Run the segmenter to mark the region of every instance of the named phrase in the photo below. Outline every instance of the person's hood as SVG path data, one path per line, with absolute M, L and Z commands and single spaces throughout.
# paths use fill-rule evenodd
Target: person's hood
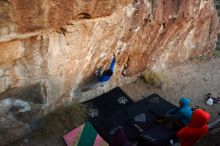
M 210 114 L 207 112 L 201 109 L 197 109 L 193 111 L 191 120 L 189 124 L 190 127 L 200 128 L 201 127 L 208 123 L 210 119 Z
M 188 98 L 183 97 L 180 99 L 181 107 L 186 107 L 190 105 L 190 99 Z

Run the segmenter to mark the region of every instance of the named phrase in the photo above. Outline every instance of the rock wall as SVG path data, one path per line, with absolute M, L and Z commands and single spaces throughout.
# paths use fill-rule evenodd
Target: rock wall
M 57 1 L 49 0 L 0 0 L 0 94 L 0 102 L 8 98 L 19 99 L 29 102 L 32 107 L 36 105 L 41 108 L 32 108 L 30 112 L 38 113 L 43 110 L 44 111 L 52 110 L 56 107 L 67 103 L 73 99 L 81 101 L 87 100 L 116 86 L 132 81 L 141 73 L 147 69 L 159 70 L 185 61 L 195 57 L 212 55 L 212 51 L 214 50 L 219 26 L 219 21 L 213 0 L 113 0 L 107 0 L 103 1 L 95 0 L 61 0 Z M 113 53 L 117 54 L 116 70 L 111 80 L 105 86 L 93 86 L 96 84 L 94 72 L 99 68 L 107 68 L 110 62 Z M 21 122 L 14 114 L 9 112 L 14 123 L 22 123 L 24 127 L 30 121 L 35 114 L 29 114 L 28 122 Z M 7 115 L 3 111 L 0 126 L 9 122 Z M 12 140 L 4 138 L 4 141 L 0 140 L 3 144 Z M 24 135 L 19 134 L 13 133 L 14 138 Z M 9 132 L 8 127 L 4 127 Z M 29 89 L 29 92 L 23 92 Z

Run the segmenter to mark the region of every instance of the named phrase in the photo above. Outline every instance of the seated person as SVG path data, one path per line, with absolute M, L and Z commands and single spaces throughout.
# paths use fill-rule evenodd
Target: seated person
M 109 68 L 110 69 L 108 69 L 104 71 L 103 72 L 102 74 L 100 70 L 96 71 L 96 75 L 97 75 L 99 83 L 100 82 L 108 82 L 106 81 L 110 80 L 111 76 L 113 75 L 115 63 L 116 63 L 116 58 L 114 53 L 113 58 L 111 64 Z
M 213 97 L 211 93 L 208 93 L 207 96 L 207 103 L 208 105 L 219 104 L 220 102 L 220 97 Z
M 110 142 L 109 146 L 132 146 L 131 142 L 129 141 L 122 127 L 118 128 L 117 129 L 114 133 L 113 132 L 112 138 Z
M 205 111 L 201 109 L 195 109 L 197 110 L 193 111 L 191 120 L 189 124 L 188 125 L 177 132 L 177 136 L 180 140 L 181 146 L 192 146 L 200 139 L 206 135 L 207 135 L 208 131 L 208 124 L 207 124 L 210 119 L 210 114 Z
M 190 122 L 192 114 L 192 111 L 189 105 L 190 105 L 190 99 L 186 98 L 182 97 L 184 98 L 181 98 L 179 103 L 180 105 L 180 107 L 174 109 L 167 112 L 168 113 L 164 116 L 166 119 L 175 120 L 180 127 L 184 127 L 185 126 Z

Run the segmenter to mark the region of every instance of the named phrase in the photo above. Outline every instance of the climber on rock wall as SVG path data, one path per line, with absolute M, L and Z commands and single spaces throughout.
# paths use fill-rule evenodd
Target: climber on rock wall
M 101 82 L 105 82 L 109 81 L 112 76 L 114 72 L 115 62 L 116 64 L 116 56 L 117 55 L 113 54 L 113 58 L 109 68 L 108 69 L 103 71 L 103 73 L 101 70 L 97 70 L 96 72 L 97 78 L 98 76 L 98 81 Z
M 85 85 L 84 86 L 81 90 L 81 92 L 85 92 L 89 90 L 94 89 L 98 87 L 103 87 L 105 83 L 110 80 L 114 72 L 114 68 L 116 63 L 116 56 L 117 55 L 113 54 L 113 57 L 109 68 L 103 71 L 101 67 L 101 69 L 97 69 L 95 73 L 96 77 L 95 80 L 91 81 L 93 82 L 88 83 Z

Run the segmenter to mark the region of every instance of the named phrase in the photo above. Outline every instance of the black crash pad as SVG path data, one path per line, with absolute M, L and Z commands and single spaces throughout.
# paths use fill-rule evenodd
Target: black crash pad
M 90 108 L 91 109 L 97 109 L 103 117 L 104 116 L 109 116 L 114 113 L 130 104 L 134 103 L 133 102 L 126 93 L 124 93 L 118 86 L 110 91 L 95 98 L 86 102 L 85 102 Z
M 144 132 L 140 135 L 143 141 L 142 140 L 142 145 L 147 145 L 162 146 L 166 146 L 170 144 L 170 139 L 173 139 L 174 135 L 175 137 L 175 132 L 168 128 L 164 126 L 158 126 L 156 127 L 155 127 L 149 130 Z
M 122 126 L 127 136 L 130 141 L 138 141 L 142 135 L 153 128 L 157 130 L 153 132 L 161 131 L 156 128 L 161 125 L 156 121 L 168 111 L 173 108 L 175 108 L 175 106 L 167 101 L 156 94 L 153 94 L 143 99 L 136 103 L 133 102 L 126 93 L 125 93 L 118 87 L 96 98 L 89 101 L 85 102 L 90 108 L 90 113 L 89 120 L 92 124 L 99 134 L 101 136 L 108 142 L 111 140 L 110 131 L 117 127 Z M 135 117 L 139 115 L 143 115 L 141 116 L 145 118 L 145 122 L 135 121 Z
M 134 103 L 125 92 L 118 87 L 116 87 L 110 91 L 95 98 L 91 100 L 84 102 L 89 108 L 89 120 L 100 135 L 107 141 L 111 140 L 110 139 L 109 131 L 113 128 L 121 123 L 122 123 L 126 122 L 120 119 L 126 119 L 126 116 L 125 114 L 119 111 L 125 108 Z M 123 115 L 125 118 L 122 118 Z M 117 119 L 119 120 L 114 120 Z

